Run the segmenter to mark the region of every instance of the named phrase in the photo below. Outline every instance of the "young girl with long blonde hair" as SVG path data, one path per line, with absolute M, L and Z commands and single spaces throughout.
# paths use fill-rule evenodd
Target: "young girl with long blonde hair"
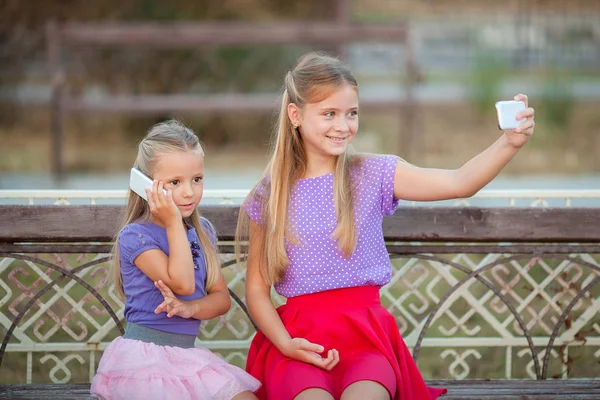
M 139 399 L 240 400 L 256 399 L 253 393 L 261 383 L 239 368 L 229 364 L 205 348 L 194 346 L 201 322 L 226 313 L 230 307 L 229 292 L 220 269 L 216 233 L 211 223 L 199 215 L 197 207 L 203 195 L 204 152 L 195 133 L 175 120 L 155 125 L 140 143 L 134 166 L 153 179 L 152 190 L 146 189 L 148 202 L 131 190 L 127 202 L 125 220 L 115 240 L 113 258 L 116 286 L 126 296 L 125 309 L 126 330 L 123 337 L 116 338 L 105 350 L 91 386 L 91 393 L 99 398 L 131 400 Z
M 400 335 L 394 317 L 381 305 L 379 288 L 391 281 L 392 271 L 382 232 L 382 218 L 395 212 L 399 199 L 425 201 L 470 197 L 495 177 L 533 133 L 533 109 L 528 108 L 519 115 L 522 122 L 519 128 L 507 132 L 486 150 L 456 170 L 417 168 L 392 155 L 351 154 L 348 147 L 358 131 L 359 114 L 358 85 L 352 73 L 338 59 L 325 55 L 311 53 L 303 57 L 295 68 L 286 74 L 272 157 L 264 174 L 244 203 L 239 218 L 238 241 L 249 240 L 247 266 L 246 299 L 250 314 L 258 329 L 249 351 L 247 371 L 263 382 L 258 398 L 283 400 L 378 399 L 424 400 L 437 398 L 446 390 L 427 387 L 408 349 Z M 276 310 L 270 298 L 271 286 L 288 301 Z M 514 98 L 528 102 L 525 94 Z

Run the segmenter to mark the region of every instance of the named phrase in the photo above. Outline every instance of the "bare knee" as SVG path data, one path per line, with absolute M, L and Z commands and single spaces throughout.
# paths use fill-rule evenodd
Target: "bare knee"
M 250 391 L 245 391 L 243 392 L 242 392 L 233 397 L 232 400 L 255 400 L 259 399 L 254 395 L 254 393 Z
M 332 395 L 326 391 L 322 389 L 316 388 L 311 388 L 303 391 L 296 396 L 293 400 L 330 400 L 334 399 Z
M 384 386 L 377 382 L 364 380 L 366 381 L 359 381 L 352 384 L 347 387 L 342 394 L 341 399 L 344 400 L 390 400 L 390 396 L 388 390 Z

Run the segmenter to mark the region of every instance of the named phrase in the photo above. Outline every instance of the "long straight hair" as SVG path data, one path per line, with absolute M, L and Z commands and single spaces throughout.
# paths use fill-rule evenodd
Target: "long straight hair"
M 137 156 L 133 166 L 149 176 L 153 176 L 156 159 L 162 155 L 170 153 L 197 151 L 204 157 L 204 151 L 196 135 L 188 128 L 176 120 L 170 120 L 154 125 L 138 146 Z M 115 285 L 119 293 L 124 296 L 121 271 L 119 245 L 118 241 L 121 230 L 126 226 L 139 220 L 150 220 L 151 214 L 148 203 L 133 191 L 129 190 L 128 198 L 119 230 L 114 240 L 112 251 L 112 266 Z M 206 287 L 207 292 L 215 284 L 221 273 L 219 255 L 203 226 L 199 212 L 196 208 L 186 222 L 195 228 L 206 259 L 207 274 Z
M 298 179 L 303 177 L 307 168 L 307 156 L 304 144 L 299 131 L 292 124 L 288 115 L 288 105 L 292 103 L 301 109 L 307 104 L 320 102 L 348 84 L 358 92 L 357 81 L 347 67 L 338 59 L 322 53 L 309 53 L 302 57 L 295 68 L 286 74 L 278 118 L 274 131 L 270 160 L 259 182 L 251 191 L 246 201 L 259 203 L 262 211 L 260 224 L 264 235 L 260 258 L 260 271 L 266 283 L 272 285 L 281 279 L 289 263 L 285 248 L 285 239 L 294 241 L 293 233 L 290 228 L 287 216 L 291 190 Z M 353 187 L 350 175 L 351 166 L 360 160 L 357 156 L 353 156 L 348 151 L 336 157 L 334 176 L 334 201 L 337 223 L 333 236 L 337 241 L 338 247 L 345 257 L 349 257 L 355 250 L 357 242 L 354 218 Z M 249 239 L 249 216 L 240 209 L 236 234 L 236 253 L 239 260 L 241 257 L 241 242 Z

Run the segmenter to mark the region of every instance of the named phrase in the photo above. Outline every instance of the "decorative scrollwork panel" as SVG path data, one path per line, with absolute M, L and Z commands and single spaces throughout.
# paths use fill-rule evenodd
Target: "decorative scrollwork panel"
M 390 283 L 381 289 L 382 304 L 395 316 L 400 331 L 416 359 L 425 377 L 439 379 L 588 377 L 600 375 L 600 255 L 580 253 L 578 245 L 572 245 L 572 252 L 525 254 L 515 251 L 509 252 L 501 245 L 488 246 L 492 251 L 482 255 L 465 247 L 448 244 L 431 253 L 418 253 L 418 247 L 408 247 L 410 253 L 392 254 L 393 275 Z M 121 334 L 124 304 L 112 283 L 108 256 L 104 254 L 7 254 L 0 254 L 0 337 L 4 338 L 0 356 L 0 382 L 86 382 L 93 376 L 102 352 L 113 339 Z M 232 254 L 222 255 L 224 275 L 233 298 L 231 310 L 225 315 L 203 323 L 196 344 L 207 347 L 235 365 L 244 366 L 249 344 L 256 330 L 245 308 L 245 263 L 237 264 Z M 273 293 L 274 304 L 282 304 L 285 300 Z

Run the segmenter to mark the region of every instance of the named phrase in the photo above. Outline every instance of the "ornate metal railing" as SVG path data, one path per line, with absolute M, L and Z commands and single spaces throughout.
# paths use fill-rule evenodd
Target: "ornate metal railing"
M 600 307 L 600 273 L 599 254 L 580 253 L 585 248 L 575 245 L 554 248 L 541 246 L 530 247 L 495 244 L 482 246 L 445 246 L 441 248 L 429 248 L 430 253 L 421 253 L 418 248 L 406 249 L 390 246 L 391 257 L 398 258 L 392 283 L 382 290 L 382 296 L 388 299 L 407 344 L 414 347 L 413 354 L 418 361 L 427 355 L 448 369 L 446 377 L 461 379 L 468 378 L 561 378 L 586 376 L 582 365 L 594 366 L 600 359 L 600 328 L 598 314 Z M 489 366 L 494 365 L 493 377 L 479 368 L 482 363 Z M 592 348 L 595 352 L 581 354 L 580 348 L 585 345 Z M 397 298 L 393 293 L 399 290 L 401 295 Z M 586 249 L 598 252 L 600 247 Z M 439 362 L 440 357 L 451 362 Z
M 430 378 L 514 378 L 583 377 L 596 376 L 600 357 L 600 246 L 587 250 L 578 245 L 569 245 L 554 249 L 540 247 L 533 257 L 526 247 L 497 245 L 428 247 L 422 254 L 418 248 L 390 245 L 393 264 L 393 279 L 381 292 L 383 303 L 396 318 L 399 328 L 425 375 Z M 0 322 L 4 338 L 0 353 L 2 382 L 78 382 L 91 380 L 101 353 L 113 338 L 122 333 L 123 304 L 110 281 L 106 253 L 86 254 L 83 247 L 80 254 L 0 254 Z M 224 263 L 228 285 L 236 300 L 229 314 L 203 324 L 197 344 L 210 348 L 234 364 L 243 365 L 254 329 L 243 305 L 244 268 L 230 261 Z

